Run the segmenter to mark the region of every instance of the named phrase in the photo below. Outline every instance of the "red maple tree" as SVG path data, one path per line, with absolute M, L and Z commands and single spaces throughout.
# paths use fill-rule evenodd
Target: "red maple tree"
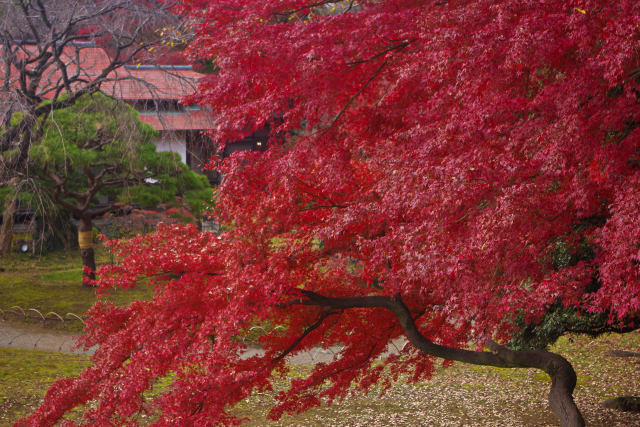
M 85 413 L 86 423 L 127 422 L 150 405 L 158 405 L 160 424 L 201 425 L 235 422 L 226 410 L 253 392 L 270 389 L 272 379 L 285 369 L 287 356 L 319 346 L 345 345 L 334 362 L 316 365 L 309 377 L 295 380 L 269 414 L 276 419 L 285 411 L 297 412 L 380 382 L 387 386 L 402 373 L 410 373 L 411 382 L 429 378 L 438 358 L 501 367 L 534 367 L 553 377 L 549 403 L 563 425 L 585 424 L 571 396 L 577 376 L 564 357 L 542 350 L 511 350 L 504 345 L 524 327 L 539 323 L 552 306 L 602 318 L 609 329 L 636 329 L 640 315 L 640 111 L 638 107 L 640 4 L 630 0 L 489 0 L 467 1 L 366 0 L 345 2 L 194 0 L 183 3 L 198 29 L 190 51 L 196 58 L 215 58 L 218 72 L 208 75 L 190 101 L 212 106 L 220 125 L 215 135 L 221 141 L 242 137 L 280 115 L 267 151 L 237 153 L 223 163 L 224 180 L 218 191 L 217 217 L 229 230 L 218 236 L 199 232 L 193 227 L 167 226 L 149 236 L 113 243 L 123 263 L 102 268 L 101 289 L 132 286 L 143 277 L 152 277 L 156 297 L 121 308 L 99 303 L 92 310 L 82 345 L 99 345 L 91 366 L 80 377 L 55 382 L 41 407 L 24 422 L 53 422 L 75 405 L 96 401 Z M 242 335 L 257 322 L 282 326 L 260 338 L 265 354 L 241 360 Z M 169 372 L 176 374 L 171 387 L 150 404 L 141 394 Z M 379 363 L 374 362 L 392 339 L 405 336 L 413 345 Z

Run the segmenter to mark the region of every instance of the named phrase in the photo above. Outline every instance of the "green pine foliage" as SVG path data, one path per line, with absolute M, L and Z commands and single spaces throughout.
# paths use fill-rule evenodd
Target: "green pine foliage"
M 94 175 L 107 171 L 101 178 L 105 184 L 96 195 L 93 202 L 98 204 L 98 196 L 105 196 L 108 200 L 152 209 L 163 203 L 175 204 L 181 198 L 193 214 L 198 216 L 211 200 L 211 189 L 205 176 L 197 174 L 181 163 L 178 154 L 167 152 L 157 152 L 152 140 L 157 133 L 150 125 L 140 122 L 134 108 L 100 93 L 81 97 L 75 104 L 67 108 L 54 111 L 47 116 L 41 140 L 30 151 L 31 159 L 44 186 L 53 187 L 53 183 L 48 177 L 48 172 L 53 171 L 64 179 L 67 189 L 79 193 L 86 191 L 90 178 L 87 171 Z

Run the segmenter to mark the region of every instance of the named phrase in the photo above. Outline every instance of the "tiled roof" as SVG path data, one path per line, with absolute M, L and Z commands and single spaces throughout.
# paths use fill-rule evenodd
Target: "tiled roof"
M 109 58 L 104 50 L 91 44 L 86 45 L 81 44 L 70 46 L 62 51 L 60 60 L 66 64 L 66 68 L 68 76 L 73 76 L 77 73 L 80 79 L 91 81 L 100 75 L 100 73 L 109 65 Z M 43 72 L 41 83 L 39 87 L 39 95 L 45 98 L 47 98 L 53 95 L 53 90 L 61 84 L 61 74 L 56 66 Z M 26 44 L 18 51 L 18 55 L 33 56 L 37 55 L 37 50 L 36 46 Z M 17 86 L 18 73 L 15 71 L 15 79 L 12 83 Z
M 210 114 L 205 110 L 187 110 L 184 112 L 151 112 L 139 113 L 139 120 L 149 124 L 156 130 L 202 130 L 214 128 L 214 123 Z
M 102 91 L 118 99 L 131 100 L 172 99 L 180 99 L 194 92 L 197 88 L 198 79 L 202 75 L 186 67 L 150 67 L 146 66 L 136 67 L 127 66 L 117 70 L 113 76 L 118 80 L 107 82 L 102 85 Z
M 106 94 L 125 101 L 168 100 L 178 100 L 194 92 L 201 74 L 192 70 L 190 66 L 168 66 L 133 65 L 121 67 L 108 75 L 108 80 L 101 85 L 101 90 Z M 85 80 L 92 80 L 99 76 L 109 63 L 109 57 L 103 49 L 92 44 L 77 43 L 66 47 L 61 58 L 67 65 L 68 74 L 73 75 L 79 67 L 81 77 Z M 213 120 L 205 110 L 198 110 L 188 109 L 182 112 L 149 112 L 141 113 L 139 117 L 141 121 L 149 123 L 157 130 L 184 130 L 209 129 L 213 127 Z M 58 85 L 60 77 L 59 71 L 52 69 L 50 73 L 45 75 L 44 82 L 41 89 L 41 95 L 45 98 L 53 95 L 53 87 Z M 35 46 L 24 45 L 24 50 L 35 50 Z
M 108 81 L 102 84 L 101 91 L 118 99 L 131 100 L 156 99 L 180 99 L 195 91 L 200 74 L 192 70 L 190 66 L 159 66 L 137 65 L 123 66 L 108 75 Z M 75 73 L 79 65 L 81 77 L 91 80 L 99 76 L 109 63 L 109 58 L 106 52 L 101 48 L 93 45 L 83 46 L 72 45 L 67 47 L 63 52 L 62 59 L 67 65 L 68 74 Z M 56 82 L 60 75 L 57 71 L 52 71 L 47 77 L 47 81 Z

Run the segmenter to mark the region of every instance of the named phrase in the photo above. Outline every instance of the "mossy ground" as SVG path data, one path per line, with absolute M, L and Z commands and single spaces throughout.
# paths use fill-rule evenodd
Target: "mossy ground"
M 96 302 L 96 296 L 93 290 L 81 284 L 81 259 L 78 249 L 70 252 L 53 252 L 45 256 L 15 253 L 7 257 L 0 258 L 0 267 L 5 270 L 0 273 L 0 309 L 13 320 L 25 321 L 24 316 L 11 313 L 11 307 L 17 306 L 25 310 L 34 308 L 43 314 L 54 312 L 63 317 L 69 312 L 81 316 Z M 118 304 L 124 304 L 137 299 L 145 299 L 151 296 L 152 290 L 145 287 L 129 290 L 115 290 L 105 298 Z M 48 326 L 54 326 L 77 332 L 83 328 L 81 322 L 73 320 L 58 324 L 53 320 L 48 322 Z M 96 250 L 96 261 L 98 265 L 112 262 L 110 254 L 99 246 Z M 27 312 L 27 322 L 38 323 L 43 321 L 35 311 Z
M 398 381 L 384 396 L 374 391 L 367 395 L 355 395 L 329 406 L 323 406 L 302 414 L 288 415 L 276 422 L 267 419 L 266 415 L 274 400 L 275 393 L 257 394 L 238 405 L 234 412 L 237 416 L 248 418 L 244 426 L 356 426 L 360 425 L 375 426 L 550 426 L 558 424 L 546 401 L 549 379 L 537 370 L 502 369 L 456 364 L 449 368 L 438 371 L 431 380 L 412 385 Z M 640 359 L 632 357 L 619 357 L 611 355 L 610 350 L 624 350 L 636 352 L 640 349 L 640 331 L 622 335 L 606 335 L 597 339 L 581 336 L 560 339 L 552 350 L 561 353 L 572 362 L 578 373 L 578 384 L 574 394 L 589 426 L 640 426 L 640 415 L 601 408 L 599 402 L 614 396 L 640 394 Z M 47 388 L 55 379 L 79 373 L 90 362 L 87 356 L 9 349 L 0 349 L 0 426 L 8 425 L 30 412 L 39 403 Z M 309 367 L 293 366 L 289 378 L 300 376 L 308 372 Z M 284 388 L 288 384 L 286 380 L 278 384 L 278 388 Z
M 28 414 L 38 406 L 49 385 L 59 378 L 76 375 L 85 367 L 89 365 L 89 356 L 4 348 L 0 348 L 0 397 L 0 426 L 8 426 L 18 419 Z

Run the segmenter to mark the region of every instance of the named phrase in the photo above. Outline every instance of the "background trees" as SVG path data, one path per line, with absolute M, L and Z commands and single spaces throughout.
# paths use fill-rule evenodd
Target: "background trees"
M 212 197 L 211 190 L 205 176 L 196 174 L 180 161 L 176 154 L 167 152 L 158 153 L 150 140 L 155 132 L 150 126 L 138 121 L 136 112 L 129 106 L 99 93 L 82 96 L 72 105 L 66 108 L 53 111 L 46 117 L 40 141 L 32 145 L 30 154 L 31 174 L 37 181 L 39 187 L 49 192 L 53 201 L 79 220 L 78 233 L 85 277 L 88 281 L 95 279 L 95 264 L 93 248 L 93 220 L 116 208 L 115 202 L 151 207 L 183 197 L 191 209 L 197 214 Z
M 42 137 L 47 117 L 52 111 L 73 105 L 81 96 L 103 90 L 107 91 L 114 80 L 127 77 L 113 73 L 125 64 L 143 60 L 152 48 L 171 38 L 174 31 L 181 31 L 179 20 L 167 10 L 170 6 L 161 1 L 146 1 L 112 0 L 90 1 L 81 0 L 61 1 L 1 0 L 0 5 L 0 130 L 0 186 L 24 187 L 20 183 L 30 178 L 29 157 L 31 145 Z M 10 231 L 13 218 L 10 207 L 15 205 L 15 199 L 8 199 L 3 219 L 4 229 Z M 0 232 L 0 248 L 7 247 L 12 239 L 10 234 Z M 18 111 L 22 120 L 11 120 Z M 86 53 L 100 50 L 100 55 Z M 166 31 L 161 35 L 157 30 L 162 28 Z M 108 54 L 97 48 L 104 48 Z
M 637 328 L 640 309 L 640 222 L 636 221 L 640 200 L 638 88 L 640 9 L 636 2 L 482 0 L 476 1 L 371 1 L 311 4 L 298 0 L 238 3 L 224 0 L 184 2 L 184 8 L 199 24 L 191 52 L 198 57 L 215 57 L 218 73 L 207 78 L 191 100 L 212 107 L 221 124 L 216 136 L 223 141 L 253 131 L 277 113 L 284 117 L 273 133 L 297 135 L 282 142 L 272 138 L 267 152 L 236 154 L 223 165 L 225 176 L 218 197 L 219 220 L 234 225 L 218 239 L 190 228 L 164 228 L 154 235 L 114 245 L 124 262 L 105 271 L 101 287 L 129 286 L 143 276 L 153 276 L 157 285 L 155 300 L 121 308 L 95 306 L 83 344 L 100 344 L 92 366 L 78 378 L 58 381 L 30 420 L 55 420 L 73 405 L 96 399 L 99 403 L 85 414 L 87 422 L 106 419 L 123 422 L 147 407 L 139 396 L 158 377 L 174 371 L 176 378 L 171 388 L 154 402 L 161 412 L 160 421 L 200 424 L 233 421 L 226 409 L 253 391 L 269 389 L 271 377 L 284 369 L 287 355 L 319 345 L 345 345 L 337 360 L 316 366 L 310 376 L 295 381 L 270 414 L 276 418 L 284 411 L 299 411 L 343 396 L 353 388 L 365 390 L 409 372 L 411 382 L 429 378 L 437 358 L 506 367 L 537 367 L 554 378 L 549 400 L 562 425 L 584 424 L 571 396 L 577 376 L 563 357 L 541 350 L 513 350 L 503 346 L 524 329 L 538 325 L 551 311 L 599 316 L 601 325 L 619 330 Z M 265 355 L 241 360 L 239 336 L 256 321 L 276 323 L 284 328 L 261 337 Z M 373 362 L 391 340 L 405 335 L 412 343 L 382 365 Z
M 159 2 L 105 1 L 44 2 L 36 1 L 6 0 L 1 3 L 3 12 L 0 24 L 2 71 L 3 125 L 6 129 L 2 136 L 0 148 L 3 154 L 8 150 L 18 150 L 9 162 L 3 155 L 4 170 L 15 173 L 24 166 L 32 140 L 42 132 L 41 127 L 35 126 L 40 118 L 51 111 L 72 105 L 81 95 L 98 91 L 104 83 L 114 78 L 112 72 L 162 41 L 159 36 L 152 37 L 155 29 L 168 22 L 177 22 Z M 79 62 L 87 56 L 79 54 L 82 50 L 91 48 L 94 43 L 107 48 L 111 54 L 106 57 L 91 59 L 104 61 L 98 69 L 91 67 L 91 72 L 87 71 L 88 66 Z M 12 114 L 17 111 L 23 114 L 24 120 L 11 124 Z M 51 101 L 43 104 L 44 99 Z

